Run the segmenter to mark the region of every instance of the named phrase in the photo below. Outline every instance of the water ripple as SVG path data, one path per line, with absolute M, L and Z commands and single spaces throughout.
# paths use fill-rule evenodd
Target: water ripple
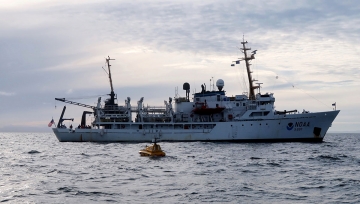
M 171 203 L 227 203 L 360 203 L 358 190 L 360 186 L 359 174 L 360 154 L 360 135 L 350 135 L 328 134 L 324 142 L 319 144 L 307 143 L 243 143 L 220 143 L 204 142 L 182 143 L 160 143 L 167 155 L 163 158 L 146 158 L 138 156 L 138 152 L 145 144 L 129 143 L 59 143 L 53 134 L 23 133 L 1 133 L 1 144 L 4 148 L 0 149 L 0 202 L 9 203 L 140 203 L 148 202 Z M 16 142 L 22 139 L 22 143 Z

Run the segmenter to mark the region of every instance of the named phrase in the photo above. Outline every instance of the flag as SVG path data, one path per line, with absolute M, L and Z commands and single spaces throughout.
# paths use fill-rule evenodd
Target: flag
M 332 106 L 336 106 L 336 102 L 332 104 Z
M 52 119 L 48 125 L 48 127 L 50 127 L 54 124 L 54 120 Z
M 234 61 L 236 62 L 236 64 L 240 64 L 240 60 Z

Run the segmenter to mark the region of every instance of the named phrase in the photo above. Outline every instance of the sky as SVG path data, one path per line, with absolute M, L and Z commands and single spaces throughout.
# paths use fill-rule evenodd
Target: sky
M 262 83 L 261 93 L 274 93 L 276 110 L 305 110 L 313 112 L 334 110 L 332 104 L 336 102 L 336 109 L 341 110 L 328 132 L 360 132 L 360 88 L 360 1 L 310 0 L 295 1 L 279 0 L 259 1 L 219 0 L 198 1 L 194 0 L 171 1 L 159 0 L 147 1 L 91 0 L 75 2 L 71 0 L 0 0 L 0 132 L 51 132 L 47 125 L 52 118 L 57 122 L 63 108 L 66 104 L 65 118 L 74 118 L 73 125 L 78 126 L 82 112 L 90 109 L 55 101 L 54 98 L 62 98 L 94 106 L 99 96 L 104 100 L 110 92 L 109 80 L 102 67 L 106 68 L 105 59 L 108 55 L 113 59 L 111 69 L 114 88 L 119 104 L 123 105 L 126 98 L 131 96 L 131 103 L 134 107 L 142 96 L 145 105 L 162 106 L 167 99 L 176 95 L 185 96 L 182 86 L 184 82 L 189 82 L 192 93 L 201 90 L 201 84 L 206 83 L 209 90 L 211 80 L 223 79 L 225 83 L 224 89 L 228 95 L 237 95 L 247 92 L 245 65 L 230 66 L 231 62 L 242 56 L 239 48 L 244 37 L 253 51 L 257 50 L 256 59 L 252 61 L 253 77 Z

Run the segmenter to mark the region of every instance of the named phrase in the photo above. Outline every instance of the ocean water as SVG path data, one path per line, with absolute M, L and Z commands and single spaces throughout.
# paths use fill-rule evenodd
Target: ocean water
M 161 158 L 140 157 L 138 153 L 146 144 L 138 143 L 59 143 L 53 133 L 0 133 L 0 202 L 5 203 L 166 203 L 324 203 L 360 203 L 360 134 L 328 134 L 323 143 L 222 143 L 204 142 L 182 143 L 159 143 L 168 156 Z

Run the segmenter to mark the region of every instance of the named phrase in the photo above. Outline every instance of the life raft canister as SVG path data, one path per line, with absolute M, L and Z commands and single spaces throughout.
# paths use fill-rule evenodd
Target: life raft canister
M 233 118 L 233 116 L 234 115 L 230 114 L 228 115 L 228 119 L 232 120 Z

